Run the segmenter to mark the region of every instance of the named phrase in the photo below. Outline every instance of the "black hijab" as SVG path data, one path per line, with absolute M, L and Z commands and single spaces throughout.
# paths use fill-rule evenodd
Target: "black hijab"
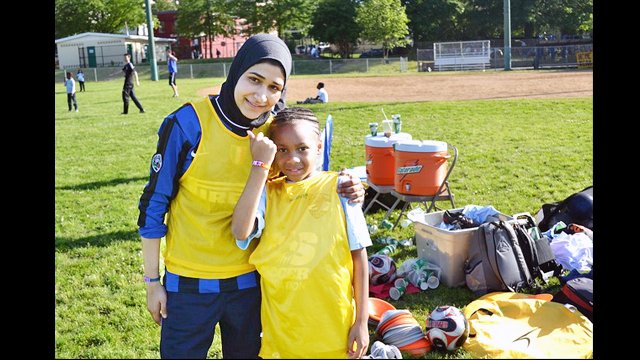
M 258 34 L 248 39 L 239 50 L 232 63 L 226 80 L 222 85 L 218 102 L 222 110 L 231 120 L 239 125 L 254 128 L 263 125 L 269 117 L 270 112 L 264 113 L 255 119 L 250 119 L 244 116 L 236 104 L 234 98 L 234 89 L 241 75 L 250 67 L 266 59 L 270 59 L 275 61 L 280 64 L 285 75 L 285 82 L 280 101 L 276 104 L 275 109 L 279 110 L 285 107 L 286 82 L 290 74 L 292 63 L 291 53 L 286 45 L 281 39 L 276 36 L 268 34 Z

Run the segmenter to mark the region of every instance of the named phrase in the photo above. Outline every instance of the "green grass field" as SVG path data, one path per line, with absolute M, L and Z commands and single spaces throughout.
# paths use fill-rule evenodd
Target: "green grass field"
M 65 88 L 61 82 L 55 85 L 55 358 L 158 358 L 160 329 L 148 315 L 142 273 L 141 245 L 137 232 L 137 202 L 147 180 L 150 159 L 155 150 L 158 128 L 165 116 L 187 101 L 197 99 L 196 90 L 220 83 L 220 79 L 180 80 L 180 98 L 171 98 L 171 90 L 165 81 L 153 82 L 143 79 L 135 90 L 147 113 L 140 115 L 132 103 L 129 115 L 122 115 L 121 81 L 86 83 L 87 92 L 77 94 L 79 113 L 67 112 Z M 543 203 L 557 201 L 593 183 L 593 98 L 573 98 L 569 99 L 501 100 L 450 102 L 335 103 L 310 106 L 322 120 L 330 113 L 334 119 L 331 169 L 364 165 L 364 137 L 368 132 L 369 119 L 380 119 L 382 106 L 388 115 L 400 113 L 403 120 L 403 131 L 411 133 L 414 139 L 429 139 L 449 142 L 459 149 L 459 159 L 450 180 L 458 208 L 468 204 L 491 205 L 503 213 L 529 212 L 535 214 Z M 427 315 L 435 306 L 449 304 L 462 308 L 475 298 L 466 288 L 449 289 L 442 286 L 419 294 L 406 295 L 393 304 L 398 308 L 409 309 L 420 324 L 424 324 Z M 413 227 L 399 228 L 393 231 L 382 230 L 374 238 L 389 235 L 402 240 L 414 235 Z M 452 354 L 430 353 L 424 358 L 472 358 L 470 354 L 460 350 Z M 417 255 L 415 247 L 407 247 L 392 255 L 398 262 Z M 221 358 L 220 340 L 217 336 L 208 357 Z M 366 215 L 369 223 L 380 222 L 383 212 Z M 382 246 L 378 245 L 369 249 L 372 253 Z M 557 280 L 550 290 L 557 289 Z

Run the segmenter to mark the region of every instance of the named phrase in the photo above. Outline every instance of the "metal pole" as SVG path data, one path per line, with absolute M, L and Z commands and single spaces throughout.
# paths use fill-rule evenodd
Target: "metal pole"
M 511 30 L 510 7 L 510 0 L 504 0 L 504 45 L 504 70 L 511 70 Z
M 150 65 L 151 73 L 151 81 L 158 81 L 158 72 L 156 60 L 155 43 L 153 32 L 153 25 L 151 9 L 150 0 L 145 0 L 146 13 L 148 33 L 148 50 L 149 48 L 148 60 Z

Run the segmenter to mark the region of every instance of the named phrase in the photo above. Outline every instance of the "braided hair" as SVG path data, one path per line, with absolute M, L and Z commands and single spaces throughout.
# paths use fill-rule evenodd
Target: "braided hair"
M 315 115 L 310 109 L 299 107 L 289 107 L 291 108 L 286 108 L 277 113 L 273 119 L 270 125 L 270 133 L 273 133 L 274 129 L 278 127 L 286 125 L 290 125 L 297 121 L 309 121 L 312 125 L 315 133 L 319 136 L 321 134 L 319 121 Z

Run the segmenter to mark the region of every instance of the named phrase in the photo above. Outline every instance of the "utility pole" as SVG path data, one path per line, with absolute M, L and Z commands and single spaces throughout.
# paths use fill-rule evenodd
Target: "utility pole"
M 148 60 L 150 65 L 151 73 L 151 81 L 158 81 L 158 73 L 156 60 L 155 43 L 154 39 L 153 30 L 152 14 L 151 9 L 150 0 L 145 0 L 146 13 L 148 32 Z
M 510 7 L 510 0 L 504 0 L 504 10 L 503 8 L 504 16 L 504 70 L 511 70 L 511 30 Z

